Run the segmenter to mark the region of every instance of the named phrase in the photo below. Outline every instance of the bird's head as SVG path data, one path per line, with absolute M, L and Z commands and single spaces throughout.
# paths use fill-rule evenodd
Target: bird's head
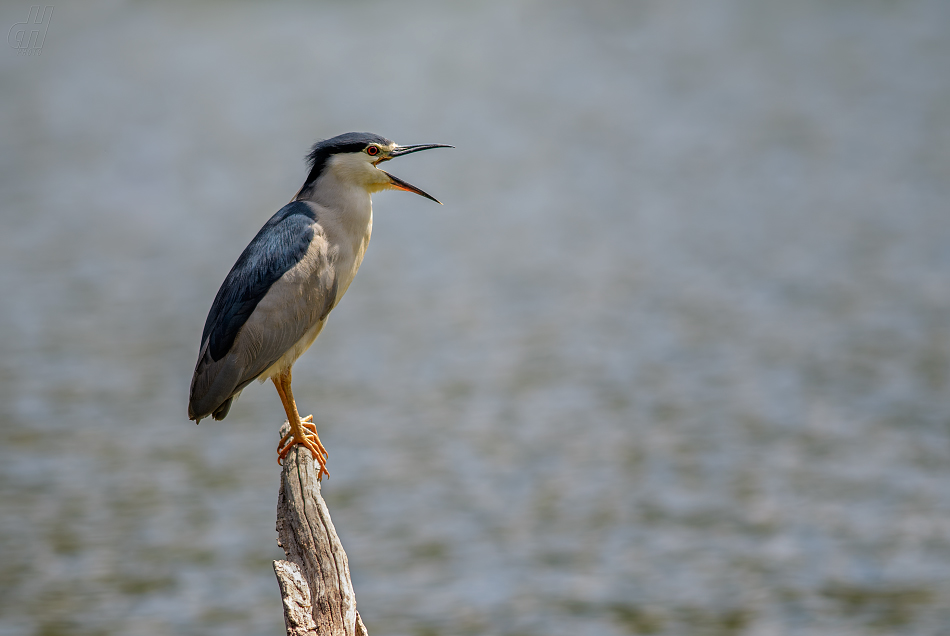
M 435 144 L 401 146 L 381 136 L 371 133 L 354 133 L 345 134 L 315 143 L 308 156 L 311 168 L 306 181 L 295 198 L 302 199 L 312 195 L 323 177 L 331 177 L 337 182 L 349 186 L 358 186 L 371 193 L 387 189 L 398 189 L 416 193 L 439 203 L 437 199 L 420 189 L 379 168 L 379 164 L 397 157 L 432 148 L 450 148 L 454 146 Z

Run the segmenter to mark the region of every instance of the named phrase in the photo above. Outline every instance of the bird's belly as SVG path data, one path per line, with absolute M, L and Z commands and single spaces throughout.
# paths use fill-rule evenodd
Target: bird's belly
M 262 322 L 269 322 L 271 327 L 293 321 L 320 318 L 313 323 L 296 342 L 258 376 L 259 380 L 263 381 L 288 370 L 305 351 L 311 346 L 322 330 L 329 312 L 340 301 L 354 279 L 362 261 L 370 238 L 372 223 L 371 218 L 357 238 L 343 237 L 332 231 L 327 231 L 327 237 L 313 242 L 307 257 L 296 267 L 288 271 L 278 284 L 282 289 L 276 289 L 272 300 L 268 294 L 260 305 Z M 287 297 L 296 299 L 300 304 L 298 313 L 293 319 L 286 313 Z
M 257 379 L 262 382 L 275 376 L 291 368 L 296 361 L 303 353 L 307 351 L 316 339 L 325 324 L 325 319 L 313 325 L 308 331 L 273 364 L 264 371 Z

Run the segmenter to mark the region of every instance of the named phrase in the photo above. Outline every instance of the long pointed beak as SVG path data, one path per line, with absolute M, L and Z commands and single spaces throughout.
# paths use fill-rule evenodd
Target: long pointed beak
M 389 153 L 389 157 L 392 158 L 402 156 L 424 150 L 436 148 L 454 148 L 454 146 L 441 144 L 422 144 L 424 145 L 397 146 Z
M 395 188 L 415 193 L 442 205 L 442 203 L 432 196 L 422 190 L 395 176 L 385 171 L 380 170 L 390 178 L 390 185 Z
M 454 148 L 454 146 L 441 144 L 422 144 L 424 145 L 396 146 L 383 160 L 387 160 L 420 151 L 436 148 Z M 400 179 L 385 171 L 383 171 L 390 179 L 390 185 L 395 188 L 415 193 L 438 203 L 442 203 L 429 194 L 405 181 Z

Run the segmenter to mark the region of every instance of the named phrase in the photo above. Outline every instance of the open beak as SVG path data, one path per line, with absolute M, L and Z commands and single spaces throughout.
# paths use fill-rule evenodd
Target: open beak
M 392 158 L 402 156 L 424 150 L 435 148 L 454 148 L 454 146 L 441 144 L 423 144 L 425 145 L 397 146 L 382 160 L 388 160 Z M 429 199 L 441 204 L 437 199 L 420 189 L 399 178 L 394 176 L 386 171 L 382 171 L 390 178 L 390 185 L 395 188 L 415 193 Z

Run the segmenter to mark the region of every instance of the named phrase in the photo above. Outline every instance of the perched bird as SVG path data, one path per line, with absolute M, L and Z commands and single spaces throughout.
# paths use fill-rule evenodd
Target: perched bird
M 216 294 L 204 326 L 198 360 L 191 383 L 188 416 L 197 422 L 209 416 L 222 421 L 239 393 L 254 380 L 273 380 L 292 430 L 278 443 L 278 464 L 295 444 L 305 445 L 319 463 L 318 479 L 328 474 L 326 467 L 327 451 L 319 439 L 312 415 L 301 419 L 291 391 L 291 369 L 296 360 L 312 345 L 333 309 L 349 287 L 363 259 L 372 230 L 372 193 L 387 189 L 407 190 L 440 203 L 422 190 L 380 169 L 379 164 L 391 159 L 427 149 L 453 146 L 438 144 L 402 146 L 373 133 L 347 133 L 316 143 L 309 154 L 310 173 L 293 200 L 278 211 L 261 229 L 239 257 Z

